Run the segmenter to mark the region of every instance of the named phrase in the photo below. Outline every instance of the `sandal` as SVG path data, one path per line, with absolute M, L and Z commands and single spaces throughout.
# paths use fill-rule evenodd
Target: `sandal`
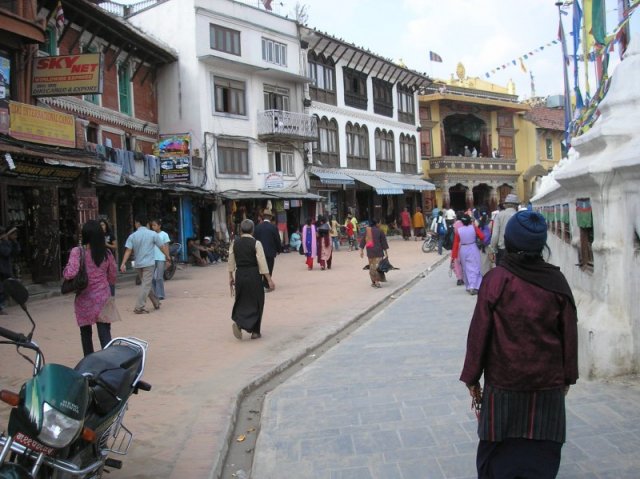
M 149 311 L 147 309 L 143 308 L 137 309 L 137 308 L 133 310 L 134 314 L 149 314 Z

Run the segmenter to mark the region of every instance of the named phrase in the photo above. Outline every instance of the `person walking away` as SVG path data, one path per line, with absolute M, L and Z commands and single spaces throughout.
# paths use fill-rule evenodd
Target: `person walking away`
M 303 226 L 302 239 L 303 251 L 306 257 L 306 263 L 308 270 L 313 270 L 313 260 L 317 254 L 317 234 L 315 225 L 312 224 L 311 218 L 308 218 L 305 225 Z
M 163 242 L 159 235 L 146 227 L 141 218 L 135 218 L 134 225 L 137 230 L 127 238 L 125 245 L 125 252 L 123 256 L 120 268 L 122 273 L 126 273 L 126 263 L 133 252 L 135 255 L 135 268 L 141 276 L 141 282 L 139 292 L 135 307 L 133 312 L 136 314 L 146 314 L 150 312 L 145 308 L 146 302 L 148 296 L 156 310 L 160 308 L 160 302 L 152 288 L 153 275 L 155 268 L 155 252 L 154 247 L 157 246 L 165 256 L 167 264 L 171 261 L 169 250 L 167 244 Z
M 105 244 L 108 250 L 110 250 L 114 257 L 114 259 L 117 255 L 117 241 L 106 218 L 100 218 L 99 222 L 105 237 Z M 115 285 L 110 285 L 111 291 L 112 296 L 115 296 Z
M 431 226 L 431 231 L 436 233 L 437 237 L 438 245 L 438 254 L 441 255 L 443 254 L 443 243 L 447 233 L 447 226 L 445 222 L 443 212 L 439 211 L 437 216 L 433 220 Z
M 413 216 L 412 220 L 414 232 L 415 241 L 417 241 L 418 236 L 421 236 L 422 240 L 426 238 L 426 226 L 424 214 L 422 212 L 421 207 L 416 207 L 416 211 Z
M 340 226 L 335 217 L 336 216 L 332 214 L 330 224 L 330 234 L 331 240 L 333 244 L 333 249 L 339 251 L 340 242 L 339 239 L 339 234 Z
M 330 236 L 330 227 L 323 216 L 319 216 L 318 221 L 320 224 L 317 230 L 318 237 L 317 238 L 317 245 L 318 263 L 320 264 L 321 270 L 331 269 L 332 261 L 332 242 Z
M 262 222 L 254 227 L 254 236 L 262 245 L 266 259 L 269 271 L 269 276 L 273 278 L 273 272 L 276 256 L 282 252 L 282 246 L 279 232 L 276 226 L 272 223 L 273 217 L 272 211 L 269 209 L 265 209 L 262 214 L 263 218 Z M 263 282 L 264 287 L 267 292 L 271 289 L 265 279 Z
M 81 343 L 84 357 L 94 352 L 92 333 L 92 326 L 96 324 L 100 345 L 103 350 L 111 340 L 111 325 L 102 313 L 109 302 L 113 301 L 110 286 L 115 284 L 117 268 L 113 254 L 106 246 L 103 229 L 97 220 L 89 220 L 83 225 L 81 233 L 81 245 L 72 249 L 67 264 L 64 269 L 63 274 L 64 279 L 73 279 L 79 272 L 82 254 L 88 281 L 87 287 L 75 296 L 74 309 L 77 323 L 80 329 Z
M 378 270 L 378 266 L 381 259 L 387 255 L 388 245 L 386 235 L 377 227 L 378 223 L 377 219 L 372 219 L 371 226 L 367 227 L 365 235 L 360 241 L 361 252 L 360 257 L 364 256 L 365 245 L 369 266 L 369 272 L 372 287 L 381 288 L 381 276 Z
M 238 339 L 242 339 L 242 329 L 252 334 L 250 339 L 257 339 L 261 337 L 261 324 L 265 300 L 265 291 L 263 287 L 263 280 L 267 283 L 270 290 L 275 290 L 275 285 L 269 273 L 268 267 L 262 244 L 254 238 L 254 222 L 248 219 L 241 221 L 240 228 L 241 236 L 234 241 L 229 251 L 228 267 L 230 286 L 235 295 L 231 318 L 233 322 L 232 327 L 233 335 Z
M 358 233 L 359 223 L 355 216 L 356 215 L 348 214 L 347 219 L 352 225 L 354 242 L 353 242 L 355 251 L 356 250 L 358 250 Z
M 451 266 L 456 277 L 456 283 L 459 287 L 464 284 L 462 267 L 459 258 L 456 258 L 452 261 Z M 457 215 L 455 221 L 450 228 L 448 227 L 447 235 L 449 235 L 451 230 L 453 230 L 453 237 L 454 241 L 458 230 L 463 224 L 461 220 L 462 212 Z M 453 243 L 451 243 L 450 248 L 453 249 Z
M 555 478 L 560 464 L 562 446 L 566 439 L 565 396 L 578 379 L 577 311 L 571 290 L 559 268 L 544 261 L 542 253 L 546 246 L 547 226 L 543 216 L 533 211 L 524 211 L 512 216 L 505 228 L 506 255 L 500 265 L 488 272 L 482 283 L 468 333 L 466 355 L 460 379 L 469 389 L 471 396 L 481 401 L 478 430 L 479 442 L 476 461 L 478 478 L 508 478 L 523 477 L 541 479 Z M 484 391 L 479 385 L 484 375 Z
M 354 247 L 357 251 L 357 244 L 356 246 L 354 227 L 353 223 L 351 220 L 351 216 L 350 213 L 347 217 L 347 221 L 345 222 L 345 226 L 347 234 L 349 246 L 349 251 L 353 251 Z
M 411 238 L 411 217 L 407 207 L 405 207 L 401 213 L 400 221 L 402 232 L 403 238 L 405 241 Z
M 166 264 L 165 259 L 166 259 L 164 253 L 156 246 L 154 246 L 154 253 L 155 265 L 152 282 L 152 288 L 156 297 L 160 300 L 165 300 L 164 279 L 164 273 Z M 153 219 L 150 224 L 151 228 L 160 238 L 163 244 L 169 249 L 170 241 L 170 237 L 166 232 L 162 230 L 162 224 L 160 219 Z
M 476 239 L 484 240 L 484 235 L 475 224 L 470 216 L 466 214 L 461 218 L 462 226 L 457 229 L 454 240 L 454 245 L 452 250 L 451 261 L 453 262 L 458 258 L 462 269 L 463 279 L 467 292 L 472 295 L 477 295 L 482 280 L 480 251 L 476 243 Z
M 499 211 L 494 221 L 490 246 L 490 252 L 489 257 L 496 265 L 500 265 L 503 259 L 506 254 L 506 250 L 504 241 L 504 237 L 506 226 L 511 217 L 516 214 L 519 200 L 516 194 L 508 194 L 504 202 L 504 210 Z
M 487 211 L 483 210 L 480 214 L 480 218 L 478 222 L 478 227 L 483 234 L 484 235 L 484 239 L 482 243 L 482 247 L 480 248 L 481 260 L 481 272 L 483 276 L 491 269 L 492 263 L 489 257 L 489 246 L 491 239 L 491 229 L 489 216 Z
M 0 227 L 0 315 L 7 315 L 6 309 L 6 300 L 3 283 L 5 279 L 12 278 L 14 275 L 13 260 L 17 257 L 20 252 L 20 247 L 17 241 L 17 228 L 12 228 L 7 232 L 4 227 Z

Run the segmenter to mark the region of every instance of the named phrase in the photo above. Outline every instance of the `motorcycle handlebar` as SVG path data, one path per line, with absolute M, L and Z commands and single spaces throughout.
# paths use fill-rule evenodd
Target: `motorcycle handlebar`
M 28 343 L 28 339 L 22 334 L 20 333 L 16 333 L 8 329 L 1 327 L 0 328 L 0 336 L 2 336 L 14 342 L 19 343 Z

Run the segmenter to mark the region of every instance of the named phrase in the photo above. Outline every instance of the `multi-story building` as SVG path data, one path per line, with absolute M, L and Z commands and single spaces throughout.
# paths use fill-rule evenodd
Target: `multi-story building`
M 307 148 L 311 163 L 308 168 L 311 190 L 326 198 L 325 212 L 332 214 L 342 221 L 348 209 L 360 219 L 376 218 L 389 224 L 398 219 L 401 209 L 407 206 L 412 212 L 416 206 L 423 206 L 422 191 L 433 190 L 433 185 L 422 180 L 422 164 L 418 161 L 417 148 L 420 128 L 417 113 L 417 91 L 431 83 L 426 76 L 343 40 L 304 26 L 299 27 L 307 74 L 311 81 L 308 85 L 309 110 L 318 120 L 318 139 Z
M 302 217 L 316 210 L 316 201 L 321 197 L 309 193 L 304 165 L 305 143 L 317 138 L 316 120 L 305 108 L 304 87 L 308 80 L 303 74 L 296 22 L 245 3 L 228 0 L 183 0 L 158 2 L 127 17 L 129 21 L 169 42 L 179 53 L 180 61 L 164 71 L 158 78 L 160 99 L 159 120 L 161 131 L 166 133 L 187 132 L 192 136 L 193 146 L 202 152 L 203 187 L 222 195 L 227 201 L 218 205 L 216 213 L 216 230 L 225 235 L 225 227 L 235 228 L 244 216 L 256 218 L 262 209 L 270 205 L 275 211 L 278 225 L 286 242 L 287 225 L 298 225 Z

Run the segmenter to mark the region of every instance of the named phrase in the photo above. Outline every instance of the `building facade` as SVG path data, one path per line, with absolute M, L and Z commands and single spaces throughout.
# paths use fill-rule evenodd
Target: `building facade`
M 427 209 L 437 206 L 451 208 L 457 211 L 478 208 L 494 211 L 509 193 L 516 193 L 522 203 L 526 204 L 535 192 L 537 181 L 559 162 L 563 153 L 564 109 L 548 107 L 546 98 L 531 102 L 519 102 L 512 83 L 504 87 L 467 76 L 463 65 L 459 64 L 456 73 L 447 81 L 438 81 L 421 91 L 419 111 L 422 130 L 420 149 L 425 174 L 436 186 L 435 194 L 427 197 Z
M 386 223 L 397 221 L 403 208 L 408 207 L 413 214 L 416 206 L 423 207 L 423 192 L 434 188 L 422 178 L 422 165 L 418 158 L 419 125 L 417 111 L 417 90 L 431 83 L 427 77 L 362 48 L 305 26 L 300 26 L 299 31 L 306 74 L 309 79 L 306 90 L 311 112 L 318 122 L 318 138 L 305 149 L 309 157 L 308 170 L 311 190 L 325 198 L 322 213 L 335 216 L 342 223 L 349 211 L 362 221 L 375 218 Z

